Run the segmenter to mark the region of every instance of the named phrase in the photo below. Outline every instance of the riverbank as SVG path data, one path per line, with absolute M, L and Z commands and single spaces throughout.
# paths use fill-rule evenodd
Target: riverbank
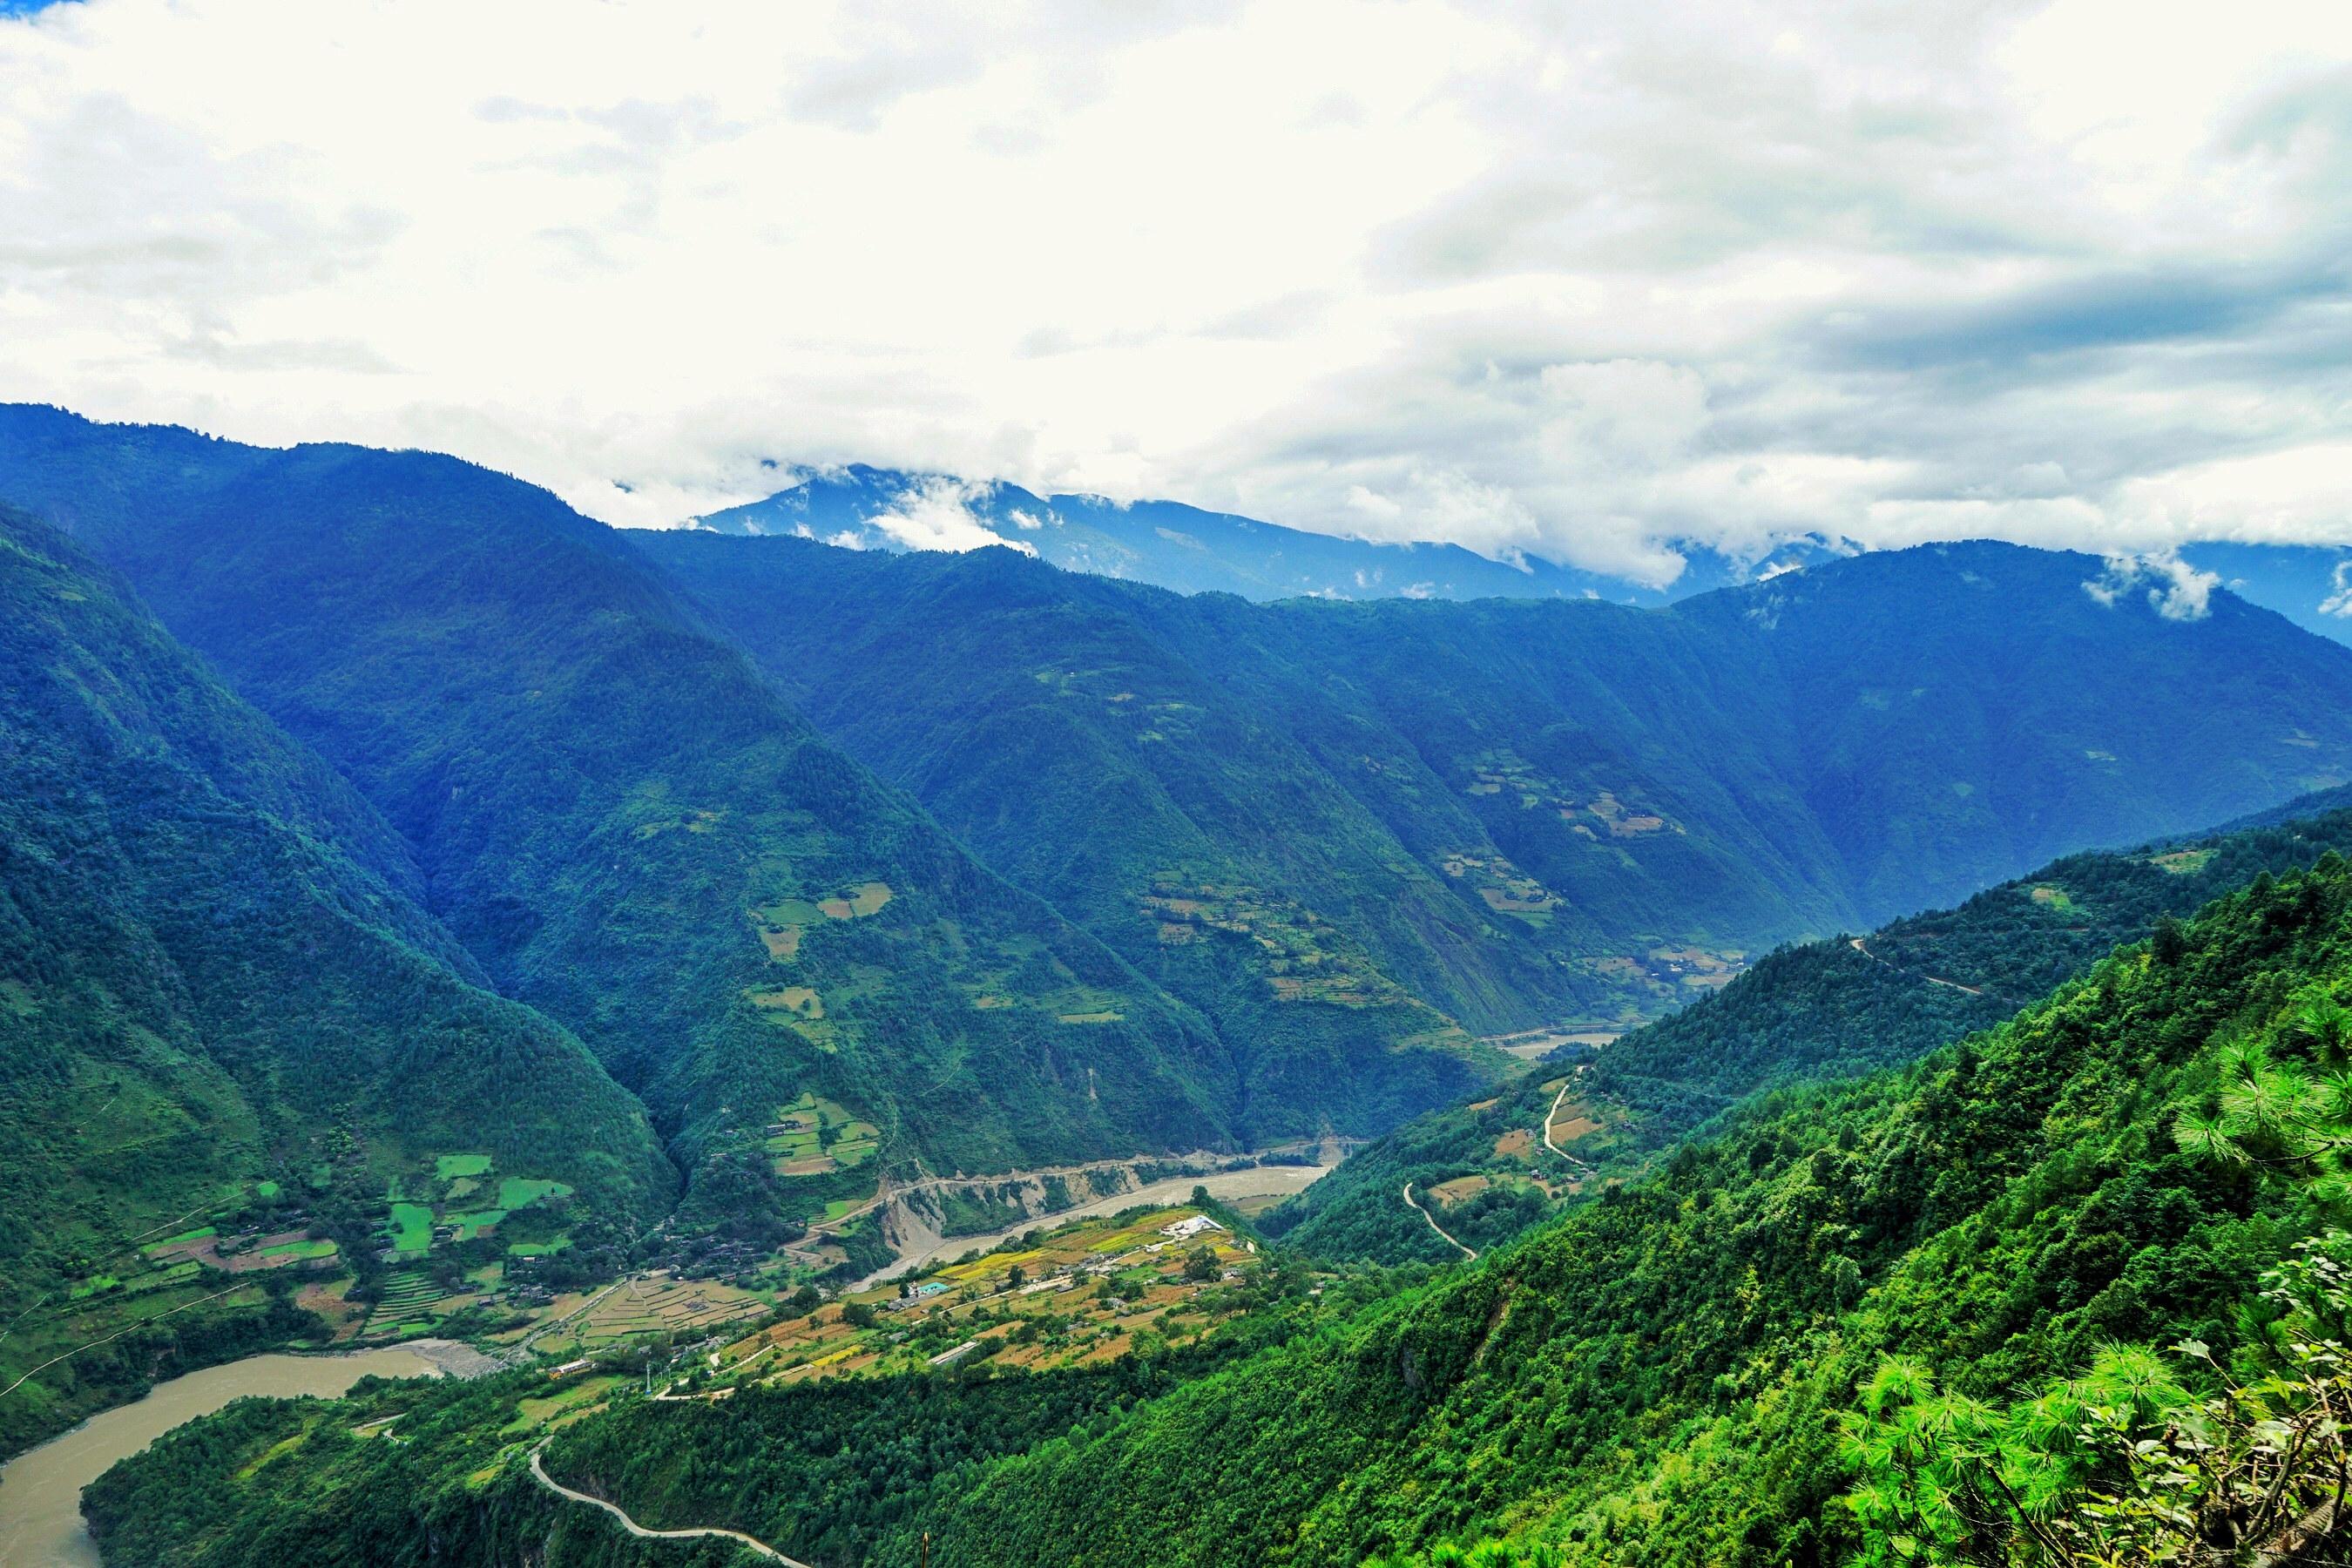
M 1270 1164 L 1238 1170 L 1170 1178 L 989 1233 L 949 1237 L 910 1227 L 893 1234 L 903 1248 L 899 1257 L 847 1288 L 853 1292 L 895 1279 L 935 1259 L 955 1259 L 972 1252 L 985 1252 L 1006 1241 L 1031 1232 L 1141 1205 L 1184 1201 L 1196 1186 L 1205 1187 L 1213 1196 L 1227 1203 L 1257 1196 L 1287 1196 L 1304 1190 L 1333 1166 Z
M 159 1384 L 139 1401 L 104 1411 L 0 1467 L 0 1568 L 100 1568 L 101 1558 L 84 1527 L 79 1507 L 82 1488 L 119 1460 L 140 1451 L 173 1428 L 247 1396 L 339 1396 L 364 1376 L 470 1375 L 471 1363 L 488 1360 L 451 1341 L 419 1341 L 397 1346 L 327 1355 L 268 1353 L 202 1369 Z

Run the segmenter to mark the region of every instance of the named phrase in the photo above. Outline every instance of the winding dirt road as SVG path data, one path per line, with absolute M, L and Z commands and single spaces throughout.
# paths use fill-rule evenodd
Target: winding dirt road
M 1467 1259 L 1475 1261 L 1478 1255 L 1476 1251 L 1460 1241 L 1444 1229 L 1430 1212 L 1414 1198 L 1411 1190 L 1411 1182 L 1403 1184 L 1402 1191 L 1403 1202 L 1421 1215 L 1437 1235 L 1464 1254 Z
M 725 1538 L 751 1549 L 768 1559 L 793 1568 L 812 1568 L 750 1535 L 725 1528 L 702 1528 L 659 1530 L 641 1526 L 618 1506 L 593 1495 L 572 1489 L 553 1480 L 543 1469 L 539 1449 L 534 1448 L 530 1457 L 530 1468 L 534 1478 L 546 1489 L 568 1500 L 590 1504 L 612 1515 L 634 1536 L 650 1539 Z
M 1568 1082 L 1564 1082 L 1544 1118 L 1540 1130 L 1543 1143 L 1550 1152 L 1581 1170 L 1591 1173 L 1593 1167 L 1559 1146 L 1552 1139 L 1551 1129 L 1569 1088 L 1573 1081 L 1573 1078 Z M 1580 1074 L 1583 1069 L 1580 1067 L 1577 1070 Z
M 2006 1003 L 2010 1000 L 1989 991 L 1942 977 L 1906 969 L 1869 950 L 1863 937 L 1849 938 L 1849 944 L 1853 950 L 1866 959 L 1906 977 L 1921 980 L 1932 984 L 1945 986 L 1974 996 L 1988 997 Z

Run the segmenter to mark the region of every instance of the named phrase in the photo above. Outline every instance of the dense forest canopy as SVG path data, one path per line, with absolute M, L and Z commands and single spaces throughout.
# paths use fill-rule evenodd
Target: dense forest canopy
M 2116 945 L 2138 940 L 2261 875 L 2302 870 L 2327 852 L 2352 853 L 2352 793 L 2340 789 L 2309 796 L 2218 834 L 2069 856 L 1948 910 L 1902 918 L 1862 938 L 1842 936 L 1773 951 L 1717 994 L 1596 1051 L 1572 1046 L 1516 1084 L 1417 1119 L 1355 1153 L 1347 1164 L 1263 1220 L 1268 1231 L 1321 1258 L 1447 1262 L 1454 1249 L 1399 1198 L 1402 1184 L 1442 1194 L 1465 1182 L 1484 1189 L 1443 1209 L 1444 1229 L 1474 1248 L 1497 1244 L 1611 1181 L 1638 1172 L 1662 1150 L 1760 1089 L 1896 1066 L 1998 1021 L 2088 968 Z M 1535 1133 L 1551 1123 L 1567 1090 L 1559 1125 L 1585 1124 L 1555 1152 Z
M 2233 1095 L 2252 1058 L 2294 1100 L 2298 1074 L 2338 1072 L 2352 943 L 2352 868 L 2332 853 L 2305 875 L 2258 879 L 2158 941 L 2129 947 L 2011 1020 L 1905 1068 L 1853 1082 L 1774 1090 L 1655 1170 L 1479 1260 L 1328 1311 L 1303 1308 L 1291 1327 L 1168 1386 L 1147 1364 L 1066 1380 L 938 1374 L 898 1388 L 851 1381 L 721 1401 L 617 1402 L 555 1436 L 544 1463 L 654 1521 L 723 1524 L 840 1562 L 912 1563 L 926 1531 L 936 1561 L 988 1563 L 1441 1561 L 1482 1538 L 1511 1542 L 1493 1561 L 1674 1563 L 1848 1560 L 1873 1550 L 1871 1422 L 1902 1419 L 1885 1367 L 1978 1402 L 2050 1380 L 2116 1375 L 2106 1346 L 2193 1342 L 2204 1360 L 2171 1370 L 2183 1400 L 2271 1373 L 2264 1303 L 2336 1200 L 2290 1163 Z M 90 1503 L 102 1534 L 173 1561 L 228 1563 L 272 1540 L 421 1563 L 422 1537 L 486 1542 L 516 1509 L 544 1509 L 522 1471 L 526 1445 L 493 1435 L 501 1386 L 369 1395 L 349 1407 L 258 1404 L 191 1427 L 112 1473 Z M 913 1469 L 825 1481 L 833 1433 L 882 1415 L 889 1428 L 856 1452 L 903 1455 Z M 346 1435 L 360 1418 L 413 1409 L 416 1440 L 394 1447 Z M 2059 1502 L 2105 1480 L 2094 1433 L 2060 1456 L 2083 1472 Z M 611 1561 L 564 1534 L 551 1563 Z M 263 1487 L 225 1484 L 267 1453 Z
M 1619 1563 L 2069 1561 L 2067 1552 L 2303 1551 L 2336 1532 L 2314 1467 L 2342 1451 L 2328 1341 L 2343 1318 L 2352 917 L 2352 655 L 2217 590 L 2199 617 L 2085 586 L 2096 561 L 1983 543 L 1864 555 L 1648 610 L 1591 602 L 1252 602 L 1066 574 L 1010 552 L 882 556 L 777 537 L 625 537 L 522 483 L 431 454 L 249 447 L 16 407 L 1 422 L 0 544 L 0 1107 L 21 1134 L 0 1162 L 0 1448 L 14 1449 L 179 1369 L 253 1351 L 443 1336 L 476 1346 L 478 1380 L 363 1385 L 343 1401 L 239 1404 L 114 1468 L 87 1501 L 114 1562 L 719 1563 L 751 1547 L 632 1535 L 562 1487 L 660 1527 L 732 1531 L 817 1563 Z M 1352 1160 L 1270 1215 L 1194 1190 L 1188 1220 L 1132 1208 L 1102 1257 L 1046 1216 L 1192 1182 L 1267 1177 L 1365 1139 Z M 944 1239 L 1011 1227 L 964 1261 Z

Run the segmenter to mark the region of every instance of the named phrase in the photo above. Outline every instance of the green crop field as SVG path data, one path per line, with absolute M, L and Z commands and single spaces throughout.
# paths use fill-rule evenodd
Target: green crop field
M 487 1174 L 492 1169 L 492 1158 L 486 1153 L 440 1154 L 436 1161 L 436 1175 L 445 1182 L 465 1177 L 479 1177 Z
M 509 1176 L 499 1179 L 498 1207 L 508 1212 L 525 1207 L 550 1196 L 567 1196 L 573 1191 L 568 1184 L 557 1181 Z
M 430 1207 L 422 1204 L 395 1203 L 391 1205 L 389 1232 L 395 1251 L 407 1254 L 422 1254 L 429 1249 L 432 1238 L 433 1218 Z

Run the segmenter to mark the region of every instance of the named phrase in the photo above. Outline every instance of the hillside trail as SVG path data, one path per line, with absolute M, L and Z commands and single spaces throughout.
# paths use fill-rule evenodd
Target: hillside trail
M 1572 1077 L 1569 1081 L 1563 1083 L 1544 1118 L 1539 1130 L 1543 1144 L 1555 1154 L 1580 1170 L 1590 1173 L 1594 1169 L 1591 1165 L 1563 1149 L 1553 1139 L 1551 1130 L 1568 1091 L 1574 1080 Z M 1580 1066 L 1575 1071 L 1580 1074 L 1585 1069 Z
M 1945 986 L 1972 995 L 2005 1002 L 2009 1000 L 1994 993 L 1942 977 L 1907 970 L 1868 949 L 1864 937 L 1849 938 L 1850 948 L 1865 958 L 1899 974 L 1925 981 L 1929 984 Z
M 1403 1184 L 1402 1191 L 1404 1203 L 1421 1215 L 1438 1236 L 1462 1252 L 1468 1260 L 1475 1261 L 1478 1255 L 1476 1251 L 1460 1241 L 1443 1227 L 1430 1212 L 1414 1198 L 1411 1190 L 1412 1184 L 1409 1181 Z
M 534 1447 L 530 1456 L 530 1471 L 542 1487 L 567 1500 L 591 1504 L 613 1516 L 634 1536 L 648 1539 L 674 1540 L 718 1538 L 730 1540 L 787 1568 L 812 1568 L 808 1565 L 745 1533 L 726 1528 L 652 1529 L 641 1525 L 616 1505 L 597 1497 L 567 1487 L 552 1479 L 542 1468 L 540 1448 Z

